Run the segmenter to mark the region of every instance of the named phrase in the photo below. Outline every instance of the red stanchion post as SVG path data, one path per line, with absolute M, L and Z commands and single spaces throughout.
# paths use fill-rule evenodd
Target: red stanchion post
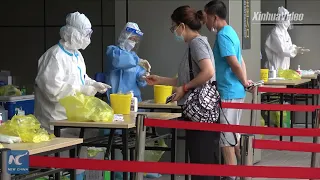
M 11 180 L 11 175 L 7 173 L 7 154 L 9 150 L 10 149 L 2 149 L 0 150 L 1 152 L 1 177 L 0 179 L 3 180 Z
M 136 139 L 135 156 L 136 161 L 144 161 L 145 148 L 146 134 L 146 127 L 144 124 L 144 120 L 146 117 L 146 115 L 140 114 L 138 114 L 136 120 Z M 139 172 L 135 174 L 135 180 L 143 180 L 143 173 L 141 172 Z
M 311 158 L 311 167 L 314 168 L 318 166 L 319 164 L 318 165 L 319 161 L 318 163 L 319 156 L 318 158 L 318 153 L 314 152 L 313 151 Z M 320 127 L 320 122 L 319 124 L 320 118 L 320 109 L 316 109 L 315 113 L 314 128 L 319 129 Z M 319 138 L 320 137 L 316 136 L 314 137 L 313 138 L 313 143 L 318 144 L 320 143 Z
M 241 137 L 241 142 L 240 146 L 241 150 L 241 165 L 246 166 L 252 166 L 253 164 L 253 160 L 254 152 L 253 145 L 254 135 L 242 134 Z M 252 178 L 250 177 L 241 177 L 240 180 L 252 180 Z

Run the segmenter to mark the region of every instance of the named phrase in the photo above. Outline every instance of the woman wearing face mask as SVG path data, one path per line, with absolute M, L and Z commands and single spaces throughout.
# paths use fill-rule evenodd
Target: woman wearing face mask
M 148 85 L 159 85 L 157 84 L 165 85 L 176 86 L 176 94 L 173 101 L 178 101 L 178 105 L 182 106 L 190 94 L 192 89 L 199 87 L 210 81 L 215 81 L 215 72 L 213 52 L 206 37 L 200 35 L 199 31 L 206 19 L 205 14 L 201 11 L 196 11 L 192 8 L 188 6 L 181 6 L 175 10 L 171 16 L 172 24 L 171 31 L 177 41 L 187 43 L 188 47 L 185 51 L 178 70 L 178 77 L 174 78 L 164 77 L 155 75 L 151 75 L 146 78 Z M 215 164 L 219 163 L 218 157 L 220 133 L 214 132 L 190 130 L 186 130 L 186 145 L 189 152 L 190 159 L 190 163 Z M 192 180 L 213 179 L 219 179 L 218 177 L 192 176 Z M 192 73 L 194 77 L 190 82 L 189 59 L 189 51 L 192 64 Z M 189 121 L 189 119 L 183 118 Z

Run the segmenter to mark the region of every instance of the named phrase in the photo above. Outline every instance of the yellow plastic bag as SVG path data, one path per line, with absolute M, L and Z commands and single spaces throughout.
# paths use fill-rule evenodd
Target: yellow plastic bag
M 154 162 L 158 162 L 161 158 L 164 153 L 164 151 L 157 151 L 149 150 L 145 150 L 145 154 L 144 159 L 145 161 Z M 151 147 L 168 147 L 165 142 L 164 139 L 160 139 L 160 140 L 153 142 L 147 143 L 146 146 Z
M 7 121 L 0 126 L 0 134 L 3 134 L 11 136 L 17 136 L 21 138 L 23 142 L 33 143 L 37 143 L 45 141 L 49 141 L 55 136 L 52 134 L 50 135 L 46 130 L 40 127 L 41 125 L 39 121 L 32 115 L 23 116 L 19 116 L 15 115 L 11 120 Z
M 0 89 L 0 96 L 20 96 L 22 95 L 20 90 L 15 87 L 12 85 L 7 85 L 5 86 L 1 86 Z
M 282 69 L 278 70 L 278 76 L 283 78 L 287 80 L 300 80 L 301 78 L 301 76 L 295 71 L 290 69 L 288 70 L 280 70 Z
M 90 96 L 86 96 L 80 93 L 75 94 L 77 95 L 72 96 L 68 96 L 59 100 L 60 104 L 66 109 L 66 114 L 69 121 L 86 122 L 90 121 L 101 122 L 112 122 L 114 117 L 114 112 L 112 108 L 105 102 L 95 97 Z
M 0 149 L 5 147 L 0 143 Z
M 280 111 L 271 111 L 270 114 L 270 118 L 272 122 L 273 122 L 276 127 L 280 127 Z M 291 119 L 290 114 L 290 112 L 288 111 L 283 111 L 283 123 L 282 127 L 289 128 L 290 128 L 290 124 L 291 122 L 290 117 Z

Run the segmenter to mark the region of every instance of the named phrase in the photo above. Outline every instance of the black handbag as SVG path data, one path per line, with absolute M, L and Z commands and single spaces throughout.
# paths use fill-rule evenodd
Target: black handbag
M 203 85 L 192 90 L 190 94 L 182 107 L 183 114 L 184 116 L 192 121 L 197 122 L 216 123 L 220 123 L 220 119 L 221 99 L 219 93 L 217 89 L 216 81 L 209 81 Z M 194 78 L 194 73 L 193 75 L 190 47 L 189 48 L 189 55 L 188 53 L 190 81 Z

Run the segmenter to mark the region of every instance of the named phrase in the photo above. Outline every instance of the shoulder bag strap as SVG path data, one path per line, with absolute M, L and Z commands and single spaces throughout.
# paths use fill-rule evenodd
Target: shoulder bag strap
M 188 53 L 188 58 L 189 64 L 189 68 L 190 82 L 193 78 L 194 80 L 194 75 L 192 67 L 191 52 L 191 50 L 189 46 Z

